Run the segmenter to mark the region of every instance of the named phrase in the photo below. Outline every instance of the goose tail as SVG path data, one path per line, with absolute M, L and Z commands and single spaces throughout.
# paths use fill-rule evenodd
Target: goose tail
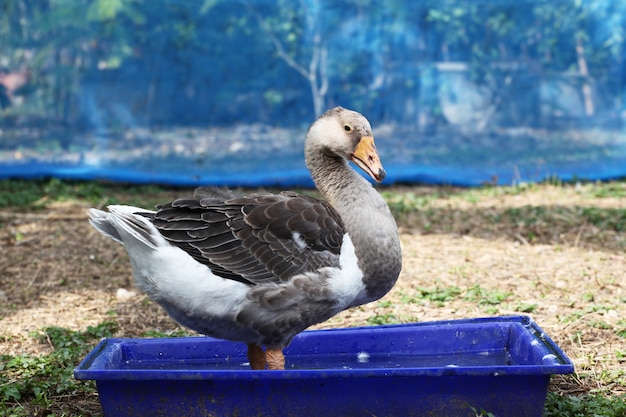
M 107 207 L 109 212 L 93 208 L 89 210 L 89 222 L 97 231 L 117 242 L 126 245 L 129 240 L 138 241 L 151 247 L 155 248 L 163 243 L 163 239 L 148 218 L 155 212 L 135 207 L 118 205 L 112 205 Z

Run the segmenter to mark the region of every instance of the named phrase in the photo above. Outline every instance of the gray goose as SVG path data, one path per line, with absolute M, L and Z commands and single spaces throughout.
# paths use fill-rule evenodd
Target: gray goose
M 197 190 L 193 198 L 183 198 L 157 207 L 156 211 L 121 205 L 108 206 L 108 212 L 90 209 L 90 223 L 101 233 L 124 245 L 129 255 L 136 284 L 151 299 L 163 307 L 172 318 L 182 325 L 202 334 L 222 339 L 247 343 L 251 369 L 285 369 L 283 350 L 295 335 L 312 325 L 322 322 L 343 310 L 379 299 L 393 287 L 401 271 L 401 247 L 396 224 L 385 201 L 369 182 L 348 165 L 349 159 L 379 183 L 386 175 L 376 150 L 369 121 L 357 112 L 337 107 L 326 112 L 310 126 L 305 139 L 305 160 L 317 188 L 326 200 L 320 200 L 293 192 L 274 194 L 264 193 L 241 196 L 204 189 Z

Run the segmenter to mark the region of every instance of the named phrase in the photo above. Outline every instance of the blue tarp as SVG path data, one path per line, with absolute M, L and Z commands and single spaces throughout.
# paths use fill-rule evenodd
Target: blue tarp
M 493 0 L 467 1 L 281 0 L 230 1 L 224 0 L 96 0 L 52 1 L 0 0 L 0 177 L 52 177 L 182 185 L 311 186 L 303 159 L 303 140 L 308 125 L 325 109 L 338 105 L 360 111 L 370 120 L 388 177 L 386 182 L 453 184 L 467 186 L 541 181 L 547 178 L 603 180 L 626 176 L 626 0 Z

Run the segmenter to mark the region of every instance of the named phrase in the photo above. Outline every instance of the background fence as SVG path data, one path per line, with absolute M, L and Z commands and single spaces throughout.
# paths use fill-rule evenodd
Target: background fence
M 150 0 L 0 0 L 0 177 L 53 177 L 176 184 L 267 185 L 311 185 L 303 160 L 303 138 L 309 124 L 326 108 L 339 105 L 360 111 L 370 119 L 390 182 L 419 182 L 473 185 L 543 180 L 547 177 L 605 179 L 626 176 L 626 53 L 625 30 L 626 0 L 474 0 L 460 1 L 288 0 Z

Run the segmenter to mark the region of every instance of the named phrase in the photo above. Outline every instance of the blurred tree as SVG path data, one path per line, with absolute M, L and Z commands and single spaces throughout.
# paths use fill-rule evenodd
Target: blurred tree
M 306 80 L 310 89 L 315 117 L 320 116 L 325 107 L 325 97 L 328 91 L 328 54 L 327 39 L 322 34 L 321 2 L 314 0 L 300 0 L 296 8 L 291 0 L 277 0 L 275 14 L 264 14 L 251 2 L 244 3 L 248 11 L 257 21 L 264 34 L 268 36 L 274 46 L 276 55 Z M 305 37 L 308 42 L 303 42 Z
M 440 40 L 442 60 L 456 60 L 469 63 L 472 81 L 491 90 L 491 102 L 478 126 L 481 131 L 498 115 L 500 124 L 536 126 L 542 124 L 540 88 L 540 83 L 554 77 L 559 77 L 559 81 L 573 84 L 579 89 L 584 105 L 585 114 L 590 117 L 595 114 L 598 106 L 595 102 L 597 95 L 592 94 L 592 87 L 598 89 L 600 83 L 612 82 L 607 78 L 608 70 L 622 62 L 622 53 L 624 46 L 624 19 L 625 1 L 590 0 L 552 2 L 548 1 L 504 2 L 442 2 L 429 10 L 428 20 L 432 22 Z
M 626 0 L 502 1 L 461 2 L 428 0 L 417 2 L 398 0 L 383 2 L 372 0 L 314 1 L 263 0 L 234 2 L 222 0 L 164 1 L 130 0 L 0 0 L 0 68 L 12 72 L 29 70 L 30 97 L 18 111 L 31 112 L 53 120 L 68 122 L 79 120 L 84 106 L 85 82 L 110 84 L 95 92 L 114 95 L 133 112 L 141 110 L 143 124 L 171 121 L 190 124 L 200 120 L 229 123 L 245 113 L 267 123 L 280 116 L 285 107 L 319 114 L 329 105 L 348 103 L 383 118 L 411 124 L 428 117 L 433 125 L 446 123 L 442 115 L 441 89 L 447 78 L 441 74 L 441 63 L 456 62 L 466 67 L 472 82 L 488 93 L 489 101 L 475 127 L 480 131 L 492 126 L 545 125 L 545 114 L 559 114 L 558 105 L 541 98 L 541 86 L 547 81 L 571 85 L 580 92 L 585 117 L 594 118 L 608 108 L 621 109 L 624 78 L 624 24 Z M 135 110 L 129 102 L 139 103 Z

